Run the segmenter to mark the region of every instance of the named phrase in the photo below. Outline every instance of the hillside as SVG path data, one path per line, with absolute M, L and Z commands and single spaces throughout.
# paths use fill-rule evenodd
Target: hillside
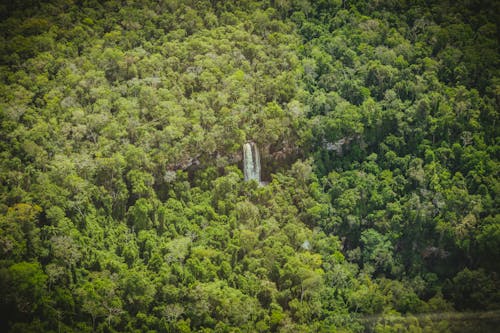
M 500 144 L 500 71 L 499 42 L 500 2 L 493 0 L 375 0 L 253 0 L 231 1 L 203 0 L 120 1 L 74 0 L 35 1 L 25 0 L 0 5 L 0 331 L 18 332 L 494 332 L 500 323 Z M 262 184 L 244 178 L 244 144 L 250 144 L 260 152 Z

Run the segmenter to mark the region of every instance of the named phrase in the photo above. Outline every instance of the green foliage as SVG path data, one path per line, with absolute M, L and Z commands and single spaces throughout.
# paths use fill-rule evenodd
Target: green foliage
M 497 29 L 500 7 L 496 1 L 363 1 L 351 0 L 207 1 L 16 1 L 0 5 L 0 314 L 0 330 L 15 332 L 363 332 L 450 332 L 476 328 L 471 315 L 454 311 L 482 311 L 486 329 L 498 322 L 500 230 L 499 214 L 499 65 Z M 260 151 L 264 184 L 242 181 L 242 146 L 253 141 Z

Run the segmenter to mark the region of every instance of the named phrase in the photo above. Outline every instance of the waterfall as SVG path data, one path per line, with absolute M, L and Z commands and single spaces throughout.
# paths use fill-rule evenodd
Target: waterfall
M 255 143 L 251 142 L 246 142 L 243 147 L 243 159 L 244 177 L 245 181 L 256 180 L 260 185 L 260 169 L 261 169 L 259 152 L 257 147 Z

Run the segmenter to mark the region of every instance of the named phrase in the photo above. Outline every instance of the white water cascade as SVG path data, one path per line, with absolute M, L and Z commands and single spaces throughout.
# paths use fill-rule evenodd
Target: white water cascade
M 261 169 L 259 152 L 257 147 L 255 143 L 251 142 L 246 142 L 243 147 L 243 161 L 244 177 L 245 181 L 256 180 L 260 184 L 261 182 L 260 177 Z

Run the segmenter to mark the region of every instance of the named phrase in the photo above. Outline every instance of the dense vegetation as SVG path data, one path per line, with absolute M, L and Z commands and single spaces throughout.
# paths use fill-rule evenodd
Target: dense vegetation
M 470 326 L 455 319 L 470 312 L 491 313 L 500 308 L 499 121 L 500 92 L 498 27 L 500 2 L 483 0 L 356 1 L 352 0 L 136 1 L 59 0 L 55 1 L 13 1 L 0 7 L 0 329 L 15 332 L 193 332 L 359 332 L 367 329 L 379 332 L 467 330 Z M 242 144 L 253 140 L 261 150 L 265 186 L 242 181 Z

